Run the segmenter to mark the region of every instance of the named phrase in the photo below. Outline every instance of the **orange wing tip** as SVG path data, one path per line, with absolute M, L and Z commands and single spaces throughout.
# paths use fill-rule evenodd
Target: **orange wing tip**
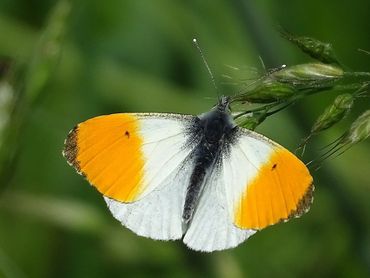
M 303 214 L 307 213 L 310 209 L 310 207 L 313 202 L 314 196 L 313 198 L 313 193 L 315 189 L 315 187 L 313 183 L 311 183 L 308 188 L 306 192 L 302 198 L 299 201 L 297 205 L 297 208 L 290 213 L 287 219 L 284 220 L 284 222 L 290 221 L 289 220 L 292 218 L 298 218 L 302 216 Z
M 234 222 L 236 226 L 242 229 L 247 229 L 260 230 L 268 226 L 287 221 L 292 218 L 300 216 L 308 211 L 313 200 L 313 180 L 307 168 L 300 160 L 287 150 L 279 148 L 273 152 L 268 160 L 259 170 L 258 174 L 247 186 L 234 215 Z
M 77 145 L 77 126 L 76 126 L 69 132 L 67 137 L 64 142 L 63 156 L 66 158 L 68 164 L 75 167 L 76 166 L 78 166 L 77 159 L 76 161 L 77 155 L 77 150 L 78 152 Z
M 69 133 L 65 142 L 65 147 L 63 153 L 68 163 L 76 169 L 78 173 L 84 176 L 91 185 L 95 187 L 98 191 L 105 196 L 121 202 L 132 202 L 137 200 L 142 193 L 144 185 L 144 172 L 145 158 L 142 150 L 143 138 L 140 129 L 140 123 L 138 118 L 134 115 L 120 113 L 96 117 L 79 124 Z
M 81 171 L 79 161 L 77 160 L 78 148 L 77 136 L 78 132 L 78 126 L 75 126 L 69 133 L 64 143 L 64 148 L 62 152 L 63 156 L 66 158 L 67 162 L 69 165 L 74 167 L 79 174 L 84 175 Z

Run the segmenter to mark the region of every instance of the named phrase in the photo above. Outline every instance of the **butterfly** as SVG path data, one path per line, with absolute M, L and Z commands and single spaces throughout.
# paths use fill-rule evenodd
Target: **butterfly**
M 263 228 L 301 215 L 308 210 L 312 201 L 313 179 L 304 163 L 285 148 L 260 134 L 237 126 L 233 120 L 230 109 L 230 101 L 228 97 L 221 97 L 216 106 L 209 111 L 198 116 L 166 113 L 120 113 L 95 117 L 79 124 L 71 130 L 65 142 L 63 154 L 68 162 L 100 192 L 113 216 L 125 226 L 138 235 L 158 240 L 174 240 L 181 239 L 190 248 L 198 251 L 211 252 L 235 247 Z

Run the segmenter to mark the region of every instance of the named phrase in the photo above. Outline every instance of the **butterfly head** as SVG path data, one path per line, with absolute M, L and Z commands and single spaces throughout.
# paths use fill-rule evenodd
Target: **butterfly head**
M 220 112 L 227 113 L 225 114 L 229 114 L 231 113 L 230 106 L 230 97 L 226 96 L 221 96 L 219 99 L 218 103 L 215 107 L 216 110 Z

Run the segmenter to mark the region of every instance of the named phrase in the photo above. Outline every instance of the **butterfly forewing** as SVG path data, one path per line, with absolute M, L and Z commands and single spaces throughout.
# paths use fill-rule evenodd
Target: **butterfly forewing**
M 258 230 L 301 214 L 308 209 L 311 202 L 310 196 L 312 196 L 313 184 L 313 179 L 304 163 L 283 147 L 259 134 L 251 131 L 240 129 L 241 133 L 235 147 L 230 155 L 230 163 L 235 165 L 235 158 L 241 154 L 245 157 L 244 161 L 245 167 L 257 169 L 254 171 L 249 171 L 244 181 L 239 178 L 238 185 L 235 184 L 234 188 L 238 188 L 237 192 L 230 193 L 230 212 L 232 212 L 235 225 L 244 229 L 254 229 Z
M 65 144 L 64 154 L 70 164 L 83 174 L 92 185 L 105 196 L 123 202 L 131 202 L 139 199 L 161 185 L 162 181 L 174 171 L 190 152 L 191 148 L 185 148 L 185 144 L 188 140 L 187 129 L 192 120 L 193 116 L 186 116 L 170 114 L 134 114 L 123 113 L 96 117 L 79 124 L 70 133 Z

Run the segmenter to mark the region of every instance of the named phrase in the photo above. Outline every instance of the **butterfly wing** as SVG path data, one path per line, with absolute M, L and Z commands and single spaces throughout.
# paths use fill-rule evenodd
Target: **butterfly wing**
M 142 236 L 160 240 L 171 240 L 180 239 L 183 235 L 185 231 L 182 222 L 182 215 L 186 193 L 186 186 L 189 182 L 193 167 L 191 157 L 187 157 L 184 162 L 163 181 L 159 190 L 154 190 L 141 199 L 137 201 L 129 203 L 123 203 L 107 197 L 104 198 L 113 216 L 125 226 L 137 234 Z
M 236 226 L 245 229 L 252 229 L 259 230 L 282 221 L 285 221 L 293 217 L 297 217 L 307 211 L 312 201 L 313 179 L 304 163 L 294 155 L 283 147 L 259 134 L 249 131 L 241 129 L 241 135 L 238 146 L 239 150 L 233 149 L 230 157 L 238 155 L 244 155 L 245 159 L 249 160 L 249 168 L 255 168 L 250 170 L 250 174 L 244 176 L 244 185 L 239 181 L 240 186 L 229 198 L 229 209 L 233 216 L 233 220 Z
M 230 180 L 225 183 L 221 165 L 217 165 L 213 170 L 212 174 L 205 181 L 203 192 L 201 196 L 192 219 L 183 239 L 184 243 L 190 248 L 197 251 L 210 252 L 217 250 L 222 250 L 232 248 L 238 245 L 249 237 L 255 233 L 255 231 L 251 229 L 241 229 L 235 226 L 228 210 L 228 201 L 226 198 L 226 190 L 232 190 L 232 188 L 227 188 L 230 184 L 231 187 Z
M 188 131 L 196 117 L 190 115 L 142 113 L 134 114 L 120 113 L 93 118 L 77 125 L 69 134 L 65 144 L 64 155 L 69 163 L 91 183 L 104 196 L 109 208 L 114 216 L 126 226 L 140 235 L 158 239 L 176 239 L 182 236 L 181 215 L 186 192 L 187 181 L 191 173 L 190 155 L 192 150 L 191 135 Z
M 306 166 L 296 157 L 283 147 L 259 134 L 248 130 L 238 128 L 235 139 L 229 147 L 225 149 L 205 185 L 203 193 L 193 219 L 183 241 L 192 249 L 209 252 L 215 250 L 220 250 L 235 247 L 257 231 L 275 223 L 287 220 L 294 216 L 298 216 L 307 211 L 312 201 L 312 178 Z

